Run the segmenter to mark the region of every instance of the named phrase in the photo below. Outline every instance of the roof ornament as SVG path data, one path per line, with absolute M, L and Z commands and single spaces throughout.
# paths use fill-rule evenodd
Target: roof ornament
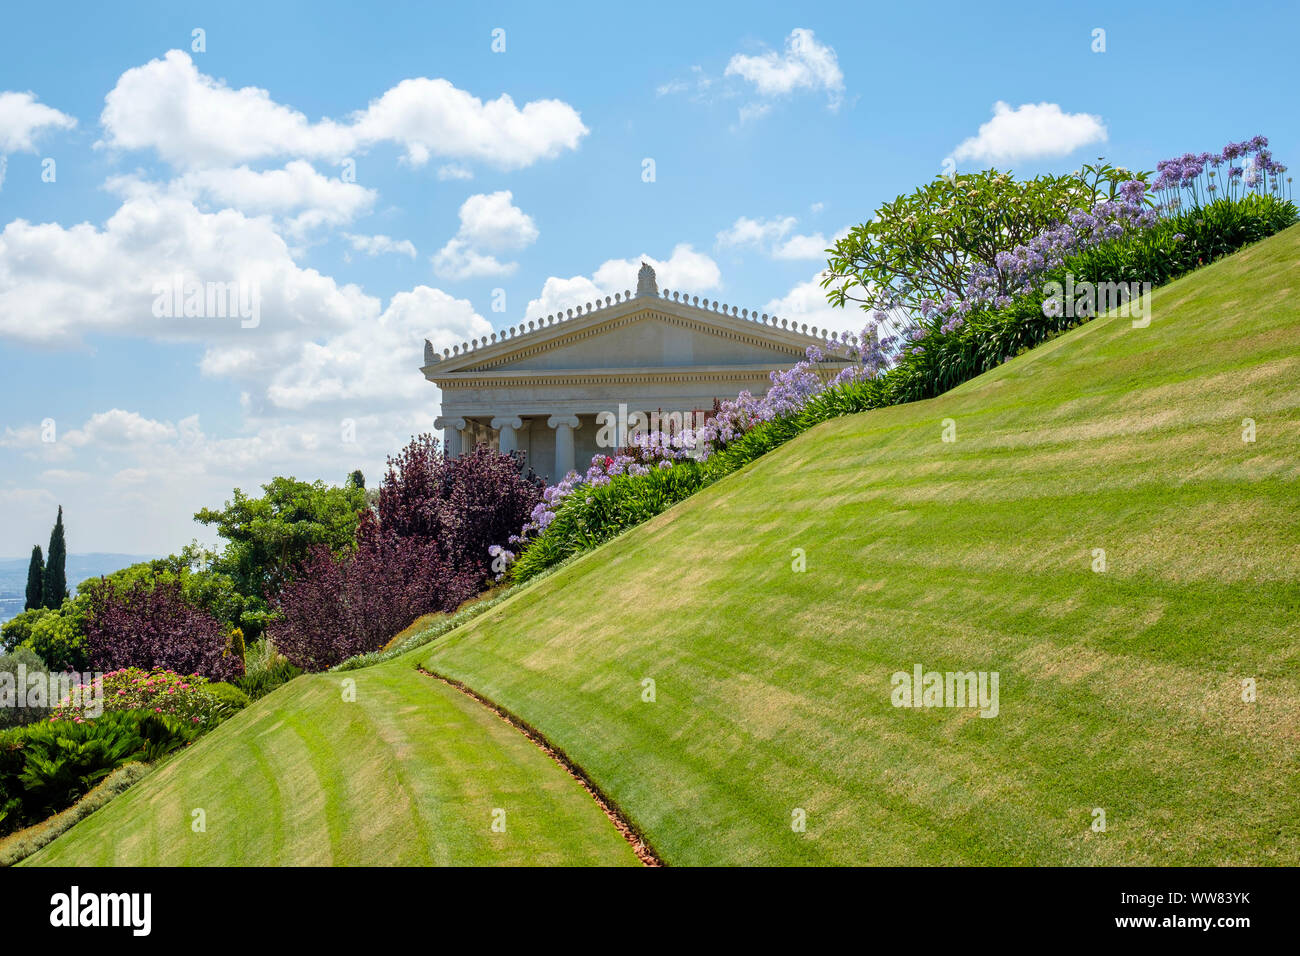
M 658 296 L 658 290 L 655 270 L 643 260 L 638 274 L 636 295 L 639 297 L 644 296 Z

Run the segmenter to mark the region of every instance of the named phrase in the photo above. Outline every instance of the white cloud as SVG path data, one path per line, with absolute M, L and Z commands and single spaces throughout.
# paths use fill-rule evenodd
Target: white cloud
M 244 165 L 233 168 L 207 168 L 191 170 L 165 184 L 151 183 L 133 175 L 113 177 L 106 182 L 107 189 L 126 197 L 173 197 L 191 201 L 203 209 L 234 209 L 249 215 L 271 215 L 290 236 L 299 237 L 314 229 L 345 225 L 371 211 L 378 196 L 377 191 L 319 173 L 309 162 L 294 159 L 281 169 L 255 171 Z
M 313 269 L 300 268 L 268 217 L 250 218 L 237 211 L 202 212 L 189 201 L 144 190 L 126 200 L 100 229 L 87 222 L 72 226 L 13 220 L 0 233 L 0 338 L 43 344 L 74 344 L 86 333 L 133 334 L 164 341 L 201 341 L 218 350 L 226 346 L 252 350 L 271 362 L 279 341 L 328 331 L 379 311 L 379 302 L 351 284 L 342 286 Z M 153 314 L 157 284 L 177 276 L 202 283 L 237 282 L 260 295 L 260 324 L 254 329 L 241 328 L 238 319 L 159 318 Z
M 162 422 L 146 418 L 137 413 L 114 408 L 106 412 L 96 413 L 80 428 L 68 432 L 60 439 L 75 447 L 91 445 L 108 445 L 115 446 L 152 444 L 175 438 L 178 434 L 176 426 L 169 422 Z
M 421 166 L 433 155 L 461 161 L 481 161 L 503 169 L 517 169 L 576 148 L 587 131 L 576 109 L 559 100 L 536 100 L 518 108 L 507 94 L 485 102 L 442 79 L 416 78 L 404 80 L 343 121 L 324 119 L 313 123 L 302 113 L 274 101 L 267 90 L 249 86 L 237 89 L 199 72 L 188 54 L 174 49 L 163 57 L 124 72 L 108 95 L 101 117 L 108 146 L 124 149 L 152 149 L 175 166 L 227 166 L 267 157 L 290 156 L 339 160 L 383 141 L 404 147 L 408 162 Z
M 842 100 L 844 88 L 844 79 L 834 50 L 829 46 L 818 43 L 812 30 L 796 27 L 786 40 L 784 53 L 769 51 L 757 56 L 737 54 L 730 59 L 725 71 L 725 76 L 738 76 L 752 85 L 759 95 L 767 97 L 787 96 L 797 90 L 823 90 L 828 94 L 830 107 L 837 108 Z
M 38 102 L 36 96 L 30 92 L 0 92 L 0 154 L 35 150 L 35 140 L 42 131 L 53 129 L 70 129 L 76 126 L 76 119 L 58 110 Z
M 854 303 L 848 302 L 844 308 L 832 307 L 826 299 L 827 290 L 821 284 L 824 274 L 818 273 L 808 280 L 797 284 L 785 296 L 770 300 L 763 308 L 770 314 L 804 323 L 822 330 L 859 333 L 869 320 L 868 315 Z
M 835 239 L 847 233 L 847 228 L 828 241 L 823 233 L 790 235 L 798 220 L 792 216 L 757 219 L 741 216 L 731 227 L 716 234 L 719 247 L 742 247 L 747 246 L 760 249 L 774 259 L 789 260 L 822 259 L 826 255 L 824 250 L 834 243 Z
M 442 277 L 456 280 L 510 274 L 518 267 L 516 262 L 500 262 L 492 253 L 523 249 L 537 240 L 539 232 L 533 219 L 514 204 L 511 191 L 500 191 L 489 194 L 475 194 L 466 199 L 459 211 L 460 226 L 456 236 L 434 255 L 432 260 L 435 273 Z
M 492 324 L 476 313 L 471 303 L 424 285 L 395 295 L 384 312 L 323 341 L 306 341 L 286 364 L 272 375 L 266 394 L 273 407 L 298 411 L 310 406 L 338 404 L 369 410 L 429 402 L 436 392 L 418 371 L 426 337 L 439 351 L 491 332 Z
M 953 150 L 952 158 L 958 161 L 971 160 L 983 163 L 992 163 L 1065 156 L 1084 145 L 1107 141 L 1107 130 L 1100 116 L 1084 113 L 1065 113 L 1056 103 L 1023 104 L 1013 109 L 1007 102 L 999 101 L 993 105 L 993 118 L 981 125 L 977 135 L 966 139 Z
M 409 240 L 397 240 L 383 234 L 369 235 L 364 235 L 344 233 L 343 237 L 350 243 L 353 249 L 372 257 L 384 254 L 399 254 L 415 258 L 417 254 L 416 246 Z
M 446 181 L 469 180 L 473 178 L 473 172 L 466 167 L 460 164 L 444 164 L 438 168 L 436 175 L 440 181 Z
M 834 245 L 836 236 L 828 240 L 821 232 L 808 235 L 801 234 L 793 236 L 774 247 L 771 254 L 774 258 L 785 260 L 805 260 L 824 259 L 828 256 L 825 250 Z
M 659 288 L 696 294 L 721 288 L 721 272 L 716 262 L 708 255 L 698 252 L 689 244 L 677 244 L 666 261 L 645 255 L 624 259 L 608 259 L 590 276 L 548 277 L 539 296 L 529 302 L 525 309 L 525 318 L 540 317 L 580 305 L 584 306 L 595 299 L 635 290 L 637 273 L 643 260 L 655 269 Z
M 518 262 L 502 262 L 492 255 L 478 252 L 462 239 L 452 239 L 431 258 L 434 271 L 439 277 L 451 280 L 461 280 L 510 275 L 518 269 Z
M 718 233 L 716 238 L 719 246 L 737 246 L 752 245 L 765 246 L 785 236 L 797 223 L 797 219 L 792 216 L 770 218 L 765 220 L 741 216 L 729 228 Z

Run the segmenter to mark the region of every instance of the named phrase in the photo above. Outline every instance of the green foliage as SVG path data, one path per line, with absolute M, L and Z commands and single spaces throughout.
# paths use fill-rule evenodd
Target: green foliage
M 42 606 L 51 609 L 59 608 L 68 596 L 66 577 L 66 546 L 61 506 L 59 506 L 55 525 L 51 533 L 45 569 L 42 581 Z
M 33 545 L 26 586 L 24 610 L 31 610 L 42 606 L 45 563 L 41 549 L 39 545 Z
M 257 700 L 304 672 L 277 652 L 269 639 L 264 638 L 249 645 L 245 657 L 245 673 L 232 682 L 233 686 L 246 695 L 249 700 Z
M 47 673 L 46 666 L 36 653 L 27 647 L 20 646 L 0 657 L 0 675 L 0 680 L 8 685 L 3 692 L 7 695 L 11 691 L 15 697 L 11 700 L 4 700 L 0 706 L 0 728 L 25 725 L 47 717 L 51 709 L 47 706 L 18 706 L 18 692 L 21 682 L 27 680 L 27 675 Z
M 31 623 L 30 631 L 22 646 L 30 648 L 51 670 L 86 670 L 89 665 L 87 642 L 84 624 L 86 603 L 84 598 L 69 598 L 56 610 L 49 610 Z
M 236 592 L 259 600 L 258 610 L 264 614 L 268 600 L 314 546 L 323 544 L 336 554 L 352 546 L 360 516 L 366 505 L 366 489 L 350 481 L 342 487 L 332 487 L 321 481 L 311 483 L 278 476 L 264 486 L 262 497 L 252 497 L 235 488 L 232 499 L 220 510 L 204 508 L 195 515 L 196 521 L 215 526 L 219 534 L 229 542 L 224 552 L 211 563 L 212 570 L 230 577 Z M 256 621 L 246 615 L 239 624 L 250 637 L 261 633 L 264 620 Z
M 235 685 L 225 682 L 219 682 L 206 686 L 205 692 L 220 704 L 226 713 L 229 714 L 247 707 L 251 701 L 249 695 Z
M 54 613 L 42 607 L 38 607 L 23 611 L 0 626 L 0 648 L 6 651 L 10 651 L 28 641 L 31 636 L 32 629 L 36 622 L 47 615 Z
M 262 670 L 240 676 L 233 681 L 234 686 L 247 695 L 250 700 L 256 700 L 270 693 L 277 688 L 304 673 L 302 669 L 297 667 L 286 659 L 281 659 Z
M 646 475 L 616 475 L 605 485 L 584 487 L 563 502 L 547 529 L 524 548 L 511 568 L 512 579 L 524 582 L 546 568 L 591 549 L 655 515 L 819 423 L 839 416 L 933 397 L 1088 319 L 1043 315 L 1044 292 L 1017 298 L 1008 308 L 972 314 L 957 332 L 926 337 L 925 348 L 905 354 L 893 368 L 879 378 L 861 378 L 819 392 L 794 414 L 760 423 L 701 464 L 687 459 L 666 470 L 652 469 Z M 1062 268 L 1043 277 L 1045 282 L 1072 273 L 1077 281 L 1148 281 L 1157 286 L 1293 224 L 1298 219 L 1295 205 L 1267 197 L 1253 196 L 1231 202 L 1224 200 L 1086 250 L 1068 258 Z
M 835 243 L 823 281 L 833 305 L 843 306 L 848 301 L 862 302 L 871 308 L 903 307 L 919 312 L 922 299 L 941 300 L 947 293 L 962 299 L 966 276 L 978 262 L 992 267 L 999 252 L 1013 248 L 1063 218 L 1071 208 L 1090 205 L 1089 193 L 1098 198 L 1113 193 L 1119 180 L 1133 177 L 1126 171 L 1098 165 L 1077 176 L 1045 176 L 1022 182 L 994 169 L 973 173 L 941 177 L 878 208 L 870 221 L 856 227 Z
M 0 867 L 12 866 L 48 844 L 147 775 L 152 768 L 146 763 L 132 761 L 119 766 L 85 796 L 77 801 L 68 809 L 47 820 L 14 834 L 0 844 Z M 12 802 L 12 812 L 21 813 L 21 801 L 15 798 Z M 0 808 L 0 832 L 4 832 L 4 810 Z
M 149 753 L 153 759 L 191 741 L 198 732 L 174 717 L 146 712 L 107 712 L 95 720 L 42 722 L 0 733 L 0 805 L 9 811 L 0 828 L 6 830 L 43 819 L 71 804 L 118 766 Z

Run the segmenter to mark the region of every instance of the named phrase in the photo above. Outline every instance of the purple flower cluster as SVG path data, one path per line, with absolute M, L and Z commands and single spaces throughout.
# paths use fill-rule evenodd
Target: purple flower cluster
M 1239 191 L 1251 190 L 1281 195 L 1283 191 L 1283 175 L 1288 168 L 1275 161 L 1268 149 L 1268 139 L 1260 134 L 1248 140 L 1228 143 L 1220 153 L 1187 154 L 1157 163 L 1157 178 L 1152 187 L 1159 196 L 1162 207 L 1175 212 L 1183 206 L 1184 195 L 1194 207 L 1215 200 L 1221 190 L 1226 198 L 1237 198 Z M 1290 181 L 1288 177 L 1285 181 L 1289 188 Z

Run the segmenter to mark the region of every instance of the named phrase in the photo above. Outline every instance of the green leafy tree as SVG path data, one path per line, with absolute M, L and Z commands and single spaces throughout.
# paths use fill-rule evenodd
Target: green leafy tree
M 995 266 L 998 253 L 1013 249 L 1045 229 L 1064 220 L 1070 209 L 1091 206 L 1095 200 L 1115 191 L 1115 177 L 1130 175 L 1110 167 L 1085 167 L 1092 173 L 1104 173 L 1091 179 L 1084 175 L 1048 176 L 1018 182 L 1010 174 L 991 169 L 977 173 L 941 176 L 912 193 L 883 204 L 870 221 L 854 228 L 832 248 L 823 282 L 831 304 L 843 307 L 847 301 L 859 302 L 865 309 L 919 311 L 924 299 L 939 303 L 948 295 L 961 300 L 967 275 L 977 265 Z
M 295 566 L 302 562 L 316 545 L 324 545 L 336 553 L 352 547 L 361 513 L 367 507 L 365 489 L 350 481 L 338 488 L 319 481 L 310 483 L 278 476 L 263 486 L 262 497 L 250 497 L 237 488 L 221 510 L 203 508 L 195 516 L 195 520 L 214 527 L 229 544 L 212 563 L 213 570 L 230 576 L 238 593 L 266 602 L 291 575 Z M 248 626 L 243 629 L 250 638 Z
M 43 607 L 43 585 L 45 565 L 42 551 L 39 545 L 33 545 L 26 587 L 26 597 L 24 610 L 30 610 Z
M 50 609 L 58 609 L 68 595 L 66 577 L 66 547 L 61 505 L 59 506 L 56 522 L 51 534 L 47 555 L 47 561 L 43 577 L 42 594 L 42 605 Z

